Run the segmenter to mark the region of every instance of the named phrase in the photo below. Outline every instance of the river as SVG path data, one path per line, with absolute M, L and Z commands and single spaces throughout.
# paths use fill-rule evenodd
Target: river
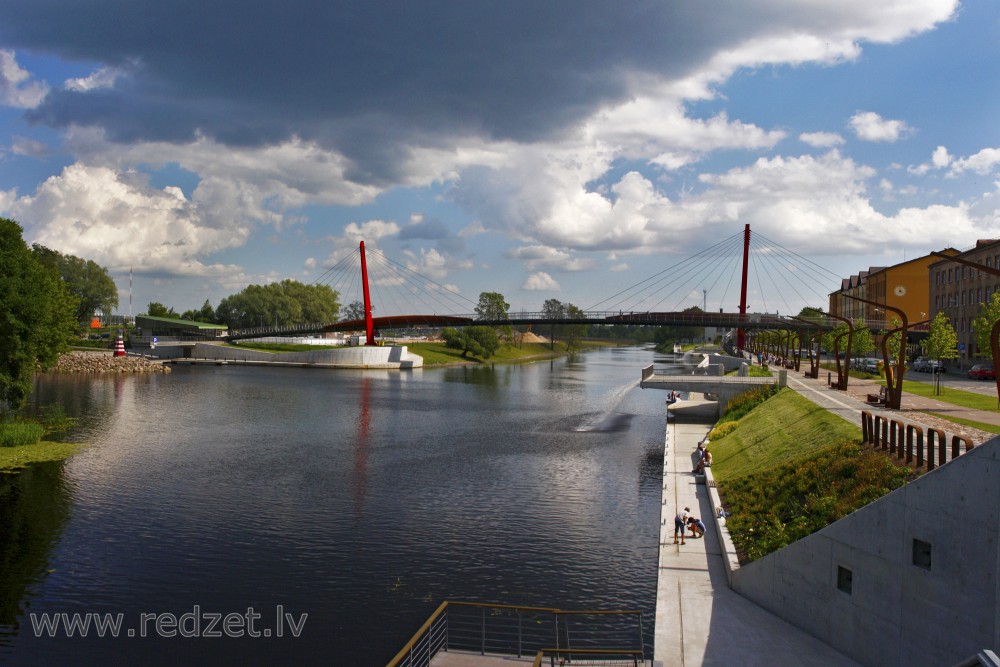
M 172 373 L 123 377 L 38 376 L 32 398 L 32 411 L 59 404 L 78 422 L 61 437 L 88 445 L 73 458 L 0 478 L 0 662 L 15 664 L 283 664 L 384 665 L 443 599 L 455 599 L 578 609 L 643 609 L 646 644 L 651 653 L 662 471 L 664 392 L 639 390 L 640 369 L 655 359 L 647 348 L 606 348 L 549 362 L 491 367 L 429 368 L 400 372 L 265 368 L 225 366 L 175 367 Z M 120 637 L 66 637 L 64 629 L 37 638 L 31 615 L 122 614 Z M 213 615 L 240 614 L 245 637 L 188 637 L 198 616 L 202 635 Z M 186 614 L 188 625 L 171 626 L 169 618 Z

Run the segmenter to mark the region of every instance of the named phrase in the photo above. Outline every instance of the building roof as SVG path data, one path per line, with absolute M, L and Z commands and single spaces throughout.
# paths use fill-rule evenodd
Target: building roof
M 202 330 L 228 330 L 228 326 L 223 324 L 218 324 L 199 322 L 175 318 L 157 317 L 145 315 L 138 315 L 136 319 L 137 324 L 141 321 L 149 322 L 150 325 L 158 325 L 163 327 L 182 328 L 188 328 Z

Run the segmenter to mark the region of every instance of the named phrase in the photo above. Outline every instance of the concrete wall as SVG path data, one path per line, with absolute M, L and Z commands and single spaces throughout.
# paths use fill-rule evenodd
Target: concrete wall
M 340 347 L 332 349 L 319 349 L 300 352 L 274 353 L 258 350 L 201 343 L 195 343 L 192 350 L 191 345 L 162 345 L 149 352 L 161 358 L 181 358 L 210 359 L 255 362 L 282 363 L 300 365 L 310 365 L 352 368 L 414 368 L 423 366 L 423 357 L 408 352 L 407 346 L 380 346 Z M 185 348 L 190 351 L 185 354 Z
M 1000 438 L 996 438 L 810 536 L 733 572 L 732 587 L 739 593 L 865 665 L 953 665 L 983 649 L 1000 647 Z M 929 564 L 920 561 L 917 540 L 929 545 Z M 840 568 L 850 572 L 850 593 L 837 585 L 847 586 Z

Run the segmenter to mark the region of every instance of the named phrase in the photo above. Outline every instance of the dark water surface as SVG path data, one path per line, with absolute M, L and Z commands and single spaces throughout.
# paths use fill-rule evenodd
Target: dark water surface
M 176 366 L 171 374 L 142 377 L 39 377 L 33 397 L 35 407 L 61 402 L 80 421 L 65 437 L 91 446 L 67 462 L 39 465 L 17 476 L 0 476 L 0 662 L 18 664 L 279 664 L 384 665 L 444 598 L 567 608 L 643 609 L 648 650 L 652 646 L 664 414 L 664 392 L 639 390 L 640 368 L 653 361 L 653 353 L 636 348 L 598 350 L 549 363 L 489 368 L 458 367 L 397 372 Z M 123 615 L 119 638 L 99 637 L 92 626 L 86 638 L 35 637 L 30 614 L 92 613 Z M 196 610 L 204 633 L 208 614 L 240 614 L 244 631 L 251 606 L 257 638 L 189 638 Z M 160 638 L 150 614 L 190 615 L 184 626 L 163 625 L 179 636 Z M 308 615 L 297 639 L 287 622 L 299 623 Z M 277 638 L 279 604 L 284 617 L 283 637 Z

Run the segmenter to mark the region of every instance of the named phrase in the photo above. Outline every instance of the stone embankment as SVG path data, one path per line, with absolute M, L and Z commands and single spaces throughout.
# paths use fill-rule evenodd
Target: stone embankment
M 77 352 L 61 355 L 57 363 L 49 372 L 62 373 L 131 373 L 170 372 L 170 367 L 158 361 L 151 361 L 142 357 L 132 356 L 115 357 L 111 352 Z

